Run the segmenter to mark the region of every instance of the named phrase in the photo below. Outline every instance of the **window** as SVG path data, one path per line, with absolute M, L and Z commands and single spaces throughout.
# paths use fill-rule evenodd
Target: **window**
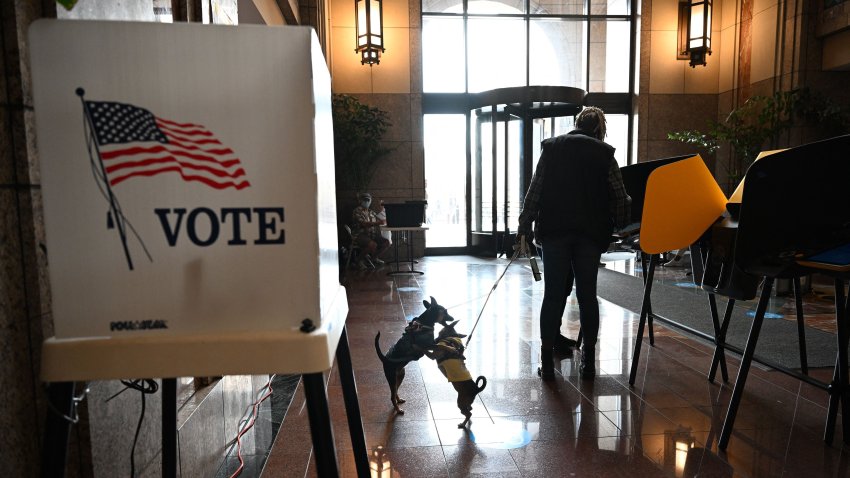
M 530 165 L 533 170 L 539 157 L 539 143 L 543 139 L 568 132 L 573 126 L 573 117 L 538 118 L 528 122 L 533 157 L 528 158 L 517 152 L 523 136 L 522 122 L 496 114 L 495 143 L 492 118 L 478 117 L 466 107 L 476 93 L 498 88 L 542 85 L 580 88 L 588 93 L 586 104 L 603 106 L 608 120 L 608 142 L 616 148 L 615 157 L 620 165 L 628 164 L 634 156 L 636 123 L 632 106 L 636 83 L 636 52 L 638 17 L 633 11 L 633 0 L 547 0 L 543 2 L 524 0 L 422 0 L 423 110 L 425 114 L 425 154 L 426 186 L 433 229 L 428 233 L 428 248 L 469 246 L 458 241 L 476 241 L 475 233 L 503 231 L 515 228 Z M 459 232 L 442 234 L 434 221 L 438 220 L 459 226 L 451 221 L 460 216 L 467 235 L 462 238 Z M 456 203 L 440 206 L 438 215 L 435 201 Z M 444 214 L 447 207 L 463 214 Z M 457 204 L 462 188 L 464 204 Z M 446 185 L 446 177 L 452 175 L 451 186 Z

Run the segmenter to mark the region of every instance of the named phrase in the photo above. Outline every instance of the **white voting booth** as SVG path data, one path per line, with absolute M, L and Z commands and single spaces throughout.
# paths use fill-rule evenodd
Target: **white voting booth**
M 312 28 L 41 20 L 30 27 L 31 60 L 55 335 L 44 343 L 42 378 L 46 383 L 106 379 L 274 373 L 317 374 L 331 367 L 348 313 L 345 289 L 339 284 L 330 75 Z

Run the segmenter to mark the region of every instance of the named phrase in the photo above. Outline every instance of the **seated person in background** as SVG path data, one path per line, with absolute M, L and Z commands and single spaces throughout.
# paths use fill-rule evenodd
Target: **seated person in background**
M 372 268 L 376 265 L 382 265 L 386 263 L 378 257 L 385 252 L 389 246 L 389 241 L 381 235 L 380 225 L 386 222 L 378 218 L 377 213 L 370 209 L 371 201 L 371 194 L 367 193 L 358 193 L 359 206 L 352 211 L 353 233 L 356 242 L 363 252 L 363 256 L 359 259 L 358 264 L 361 269 Z
M 379 200 L 379 209 L 376 213 L 376 216 L 381 223 L 382 224 L 386 224 L 386 210 L 384 206 L 383 200 Z M 381 230 L 381 236 L 388 241 L 388 246 L 392 244 L 392 235 L 391 231 L 385 230 Z

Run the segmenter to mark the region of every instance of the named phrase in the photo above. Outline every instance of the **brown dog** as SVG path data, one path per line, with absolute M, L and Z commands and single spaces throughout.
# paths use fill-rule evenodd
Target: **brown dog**
M 445 325 L 449 321 L 453 320 L 445 308 L 439 305 L 432 296 L 430 302 L 423 300 L 423 304 L 427 309 L 421 315 L 410 321 L 401 337 L 385 354 L 382 353 L 379 342 L 380 332 L 375 336 L 375 346 L 377 354 L 383 365 L 383 369 L 391 392 L 391 401 L 396 412 L 400 414 L 405 413 L 398 405 L 406 401 L 398 397 L 398 390 L 405 376 L 405 367 L 409 362 L 418 360 L 429 350 L 435 346 L 434 337 L 434 326 L 438 323 Z
M 458 394 L 457 405 L 465 419 L 462 423 L 458 424 L 458 428 L 464 428 L 470 423 L 472 404 L 476 396 L 486 387 L 487 381 L 484 376 L 479 376 L 474 382 L 465 364 L 465 358 L 463 354 L 464 348 L 462 340 L 466 335 L 457 333 L 454 328 L 455 322 L 444 324 L 443 329 L 439 332 L 436 344 L 432 351 L 425 352 L 428 357 L 437 361 L 438 367 L 452 384 Z

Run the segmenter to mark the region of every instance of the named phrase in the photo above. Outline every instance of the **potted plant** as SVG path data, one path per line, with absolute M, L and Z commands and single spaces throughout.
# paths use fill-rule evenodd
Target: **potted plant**
M 344 94 L 334 94 L 332 101 L 332 107 L 334 134 L 334 146 L 336 169 L 336 182 L 338 189 L 366 192 L 377 169 L 378 162 L 393 150 L 382 143 L 382 138 L 391 124 L 387 113 L 377 108 L 363 104 L 355 97 Z
M 696 130 L 691 130 L 669 133 L 667 138 L 695 145 L 704 149 L 709 153 L 715 153 L 724 142 L 733 148 L 733 152 L 728 164 L 724 164 L 730 189 L 735 187 L 759 153 L 768 144 L 776 147 L 781 135 L 798 126 L 817 125 L 824 137 L 830 137 L 850 131 L 850 116 L 839 106 L 823 96 L 812 92 L 807 87 L 784 92 L 778 92 L 770 96 L 756 96 L 749 99 L 741 106 L 735 109 L 721 122 L 711 122 L 707 133 Z

